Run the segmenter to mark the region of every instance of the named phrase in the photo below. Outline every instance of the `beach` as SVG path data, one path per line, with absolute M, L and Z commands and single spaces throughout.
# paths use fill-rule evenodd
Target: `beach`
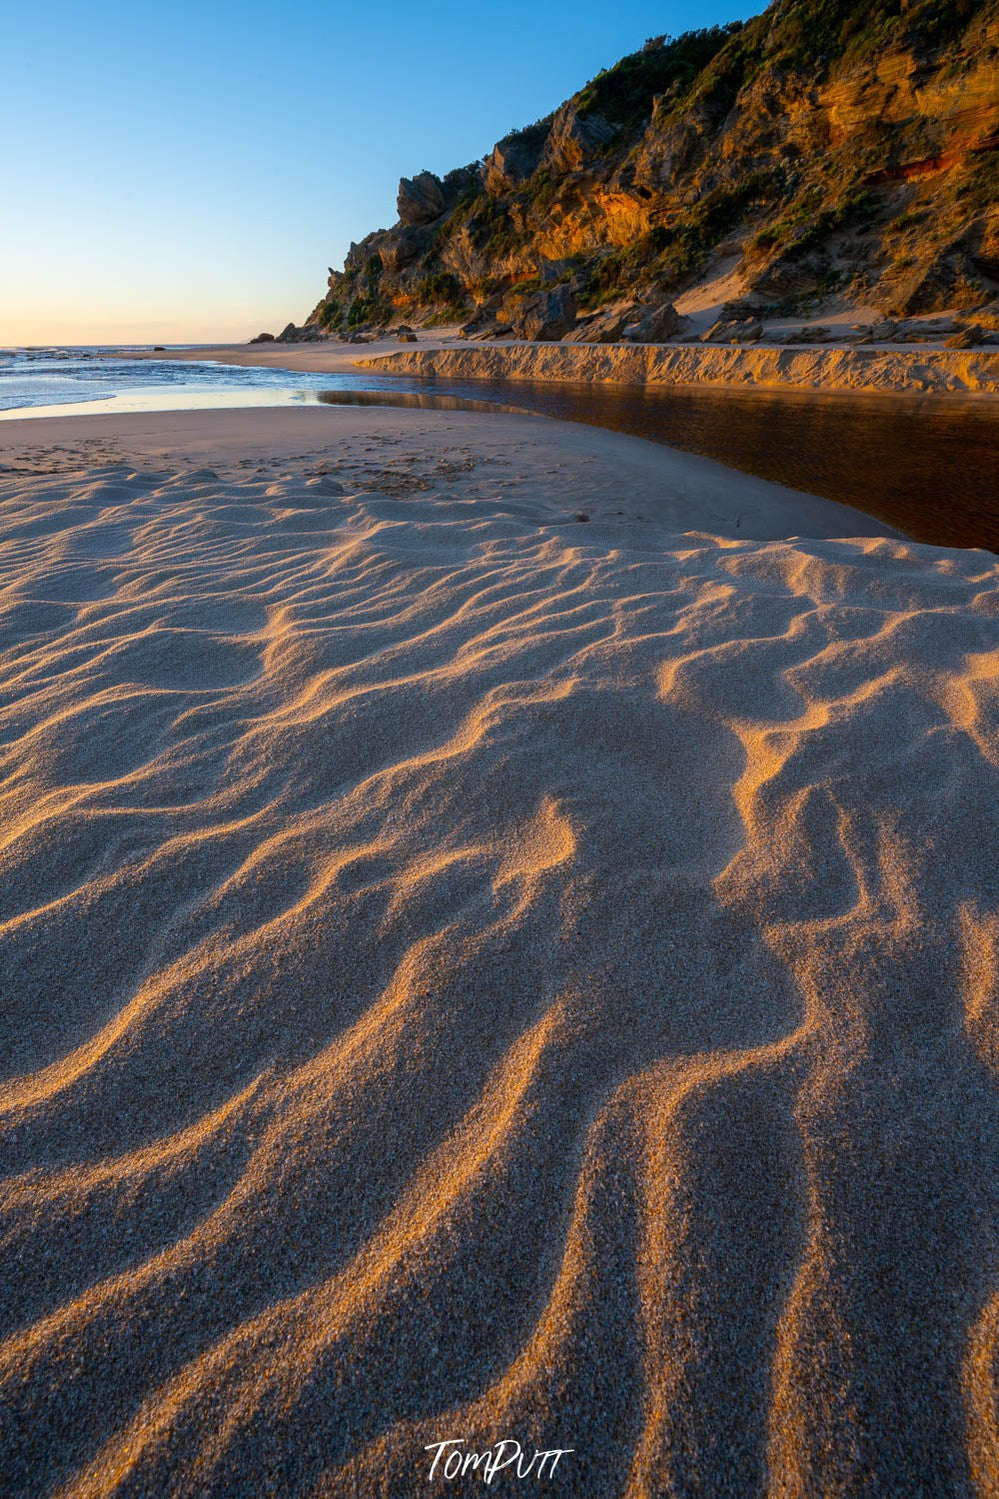
M 950 349 L 942 345 L 877 345 L 854 347 L 842 344 L 779 346 L 772 343 L 745 347 L 694 343 L 636 344 L 533 343 L 529 342 L 469 343 L 458 336 L 457 328 L 420 329 L 415 348 L 384 332 L 362 343 L 346 343 L 328 338 L 302 343 L 273 342 L 128 352 L 138 359 L 214 360 L 224 364 L 338 373 L 367 369 L 373 373 L 440 377 L 446 379 L 489 379 L 627 384 L 633 386 L 688 386 L 845 394 L 922 395 L 994 401 L 999 391 L 999 348 Z
M 18 1496 L 478 1494 L 486 1480 L 465 1454 L 560 1452 L 550 1485 L 579 1496 L 993 1494 L 999 1489 L 999 810 L 999 561 L 993 553 L 917 545 L 860 512 L 622 434 L 513 414 L 319 407 L 4 421 L 0 429 L 3 1081 L 0 1085 L 0 1488 Z M 252 348 L 249 361 L 293 367 L 290 350 Z M 491 1488 L 527 1492 L 511 1460 Z

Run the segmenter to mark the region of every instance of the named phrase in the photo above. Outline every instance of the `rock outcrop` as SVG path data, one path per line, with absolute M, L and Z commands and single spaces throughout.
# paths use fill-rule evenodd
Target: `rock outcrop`
M 529 180 L 538 167 L 547 136 L 546 122 L 531 130 L 512 133 L 498 142 L 482 163 L 481 180 L 484 191 L 490 196 L 499 197 L 515 191 L 519 185 Z
M 513 324 L 513 330 L 516 336 L 530 340 L 543 342 L 560 340 L 574 325 L 576 316 L 576 300 L 571 288 L 563 285 L 549 290 L 543 290 L 525 299 Z
M 400 223 L 407 227 L 428 225 L 440 218 L 444 211 L 445 201 L 442 181 L 431 172 L 423 172 L 413 179 L 400 179 L 397 200 L 397 210 Z
M 253 340 L 253 342 L 272 341 L 283 343 L 300 343 L 317 341 L 323 337 L 322 331 L 313 323 L 308 323 L 300 327 L 290 322 L 275 339 L 268 335 Z
M 353 246 L 306 325 L 332 331 L 385 325 L 403 315 L 415 322 L 476 322 L 471 337 L 518 326 L 518 316 L 474 316 L 492 300 L 564 292 L 580 316 L 562 335 L 576 342 L 619 339 L 628 327 L 611 309 L 629 303 L 638 324 L 724 261 L 743 282 L 747 317 L 812 315 L 833 297 L 898 319 L 956 308 L 972 314 L 999 294 L 999 0 L 779 0 L 751 21 L 654 40 L 599 75 L 545 119 L 502 138 L 483 161 L 445 175 L 422 172 L 399 183 L 398 222 Z M 548 330 L 569 320 L 544 316 L 537 325 Z M 669 338 L 668 318 L 655 328 L 654 339 Z
M 641 310 L 641 314 L 635 322 L 626 326 L 622 335 L 627 341 L 646 343 L 661 343 L 672 337 L 679 329 L 680 321 L 675 307 L 668 302 L 656 307 Z

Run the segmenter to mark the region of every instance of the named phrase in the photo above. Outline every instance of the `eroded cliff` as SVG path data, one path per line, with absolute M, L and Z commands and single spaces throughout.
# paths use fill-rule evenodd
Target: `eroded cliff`
M 305 325 L 314 332 L 342 332 L 401 319 L 421 323 L 459 318 L 552 288 L 565 288 L 572 308 L 590 311 L 625 301 L 661 305 L 721 263 L 737 268 L 742 314 L 803 314 L 837 298 L 896 316 L 959 308 L 972 312 L 995 302 L 999 286 L 999 0 L 780 0 L 748 23 L 655 39 L 590 82 L 549 117 L 500 141 L 485 159 L 439 178 L 426 171 L 399 183 L 398 223 L 355 244 Z

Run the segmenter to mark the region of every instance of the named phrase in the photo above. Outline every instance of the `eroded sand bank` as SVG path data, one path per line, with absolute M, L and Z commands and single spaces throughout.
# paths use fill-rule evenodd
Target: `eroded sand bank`
M 993 555 L 913 546 L 854 513 L 616 435 L 516 418 L 329 409 L 5 424 L 0 439 L 3 1066 L 0 1413 L 5 1488 L 15 1494 L 413 1494 L 425 1488 L 432 1442 L 574 1449 L 558 1469 L 566 1491 L 588 1495 L 994 1493 L 998 1484 L 999 1185 L 997 836 L 999 565 Z
M 698 344 L 644 345 L 521 344 L 510 342 L 471 345 L 458 339 L 452 329 L 421 331 L 419 347 L 401 349 L 394 338 L 381 338 L 368 345 L 348 345 L 331 340 L 304 344 L 235 345 L 131 354 L 133 358 L 210 359 L 224 363 L 337 373 L 366 368 L 377 374 L 403 374 L 457 379 L 478 378 L 723 386 L 812 391 L 993 397 L 999 395 L 999 349 L 956 350 L 905 346 L 840 347 L 708 346 Z
M 688 345 L 588 345 L 552 343 L 486 346 L 443 346 L 433 349 L 411 349 L 361 360 L 361 364 L 379 372 L 459 378 L 519 379 L 669 385 L 704 385 L 869 393 L 999 395 L 999 351 L 982 350 L 735 347 Z

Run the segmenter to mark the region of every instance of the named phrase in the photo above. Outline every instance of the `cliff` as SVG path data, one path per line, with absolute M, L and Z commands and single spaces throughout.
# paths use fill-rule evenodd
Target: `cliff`
M 460 319 L 476 312 L 501 333 L 512 306 L 553 290 L 562 294 L 554 325 L 527 336 L 559 338 L 580 311 L 662 305 L 719 266 L 737 270 L 735 316 L 805 315 L 835 300 L 897 317 L 958 308 L 970 313 L 995 303 L 999 286 L 999 0 L 780 0 L 750 22 L 658 39 L 601 73 L 545 120 L 504 137 L 484 160 L 439 178 L 426 171 L 400 183 L 397 224 L 355 244 L 306 323 L 311 334 L 352 331 L 401 319 L 415 324 Z

